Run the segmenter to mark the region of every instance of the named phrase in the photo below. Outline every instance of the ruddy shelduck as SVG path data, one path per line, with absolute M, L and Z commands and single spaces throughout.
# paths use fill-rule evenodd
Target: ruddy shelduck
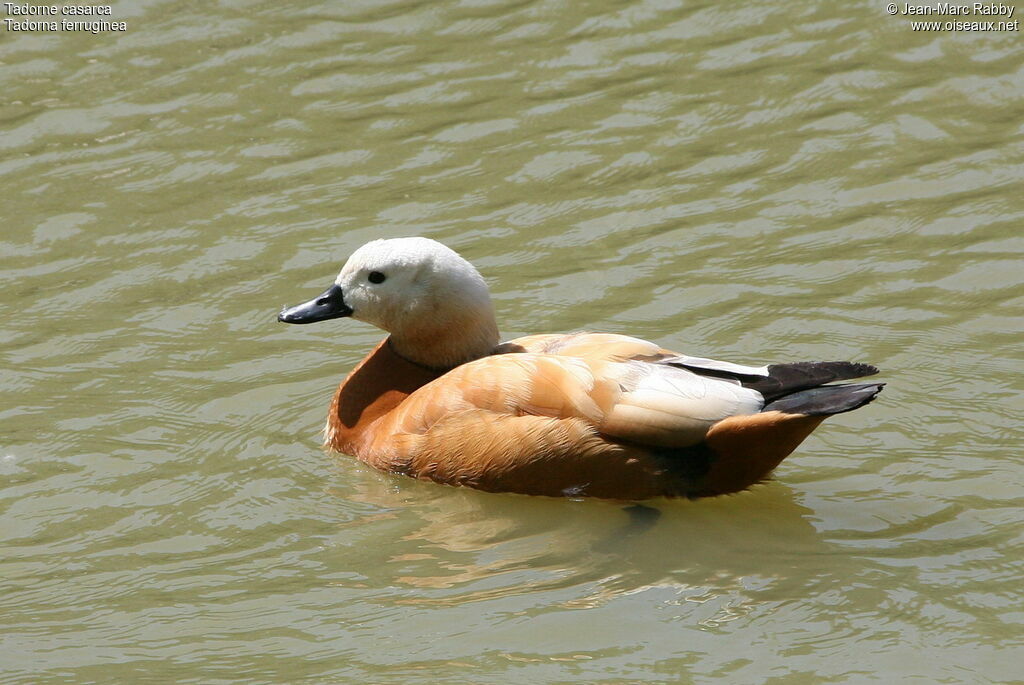
M 280 311 L 279 322 L 303 324 L 347 316 L 379 327 L 389 333 L 346 377 L 332 398 L 325 433 L 325 447 L 354 456 L 375 468 L 441 483 L 523 494 L 636 500 L 661 496 L 699 497 L 738 492 L 762 480 L 828 416 L 857 409 L 874 399 L 883 383 L 826 384 L 878 373 L 872 365 L 847 362 L 798 362 L 753 367 L 671 352 L 644 340 L 617 334 L 587 333 L 532 335 L 501 343 L 489 292 L 479 272 L 457 253 L 437 241 L 416 237 L 372 241 L 353 253 L 330 288 L 314 300 Z

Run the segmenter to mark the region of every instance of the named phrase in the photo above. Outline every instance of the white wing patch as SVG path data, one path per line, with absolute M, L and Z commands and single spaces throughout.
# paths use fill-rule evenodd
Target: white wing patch
M 712 424 L 728 416 L 757 413 L 763 407 L 763 399 L 760 394 L 729 381 L 704 377 L 684 369 L 663 365 L 636 363 L 631 365 L 636 373 L 626 384 L 616 404 L 606 416 L 599 429 L 602 433 L 641 444 L 665 446 L 687 446 L 701 441 Z
M 663 361 L 670 363 L 675 362 L 683 365 L 712 370 L 716 370 L 731 373 L 769 377 L 769 374 L 767 365 L 759 367 L 747 366 L 723 361 L 684 355 L 677 355 L 677 356 Z

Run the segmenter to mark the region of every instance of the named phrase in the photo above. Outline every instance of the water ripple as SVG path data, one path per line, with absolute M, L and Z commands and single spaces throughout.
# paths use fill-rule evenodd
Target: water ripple
M 430 5 L 394 2 L 220 4 L 199 10 L 167 2 L 113 6 L 132 28 L 123 36 L 17 34 L 0 44 L 0 177 L 4 184 L 2 381 L 0 474 L 5 612 L 0 673 L 6 683 L 82 680 L 464 682 L 658 682 L 671 680 L 884 679 L 896 673 L 931 682 L 1009 681 L 1021 659 L 1019 595 L 1019 284 L 1021 47 L 1015 33 L 913 33 L 904 19 L 855 5 L 586 4 L 570 15 L 558 4 L 480 2 Z M 769 482 L 739 496 L 709 501 L 651 503 L 662 515 L 652 523 L 611 503 L 538 500 L 444 488 L 377 473 L 347 458 L 321 455 L 318 434 L 332 387 L 381 335 L 353 321 L 300 331 L 274 323 L 276 307 L 319 293 L 354 247 L 377 236 L 426 234 L 458 248 L 485 272 L 506 334 L 600 328 L 645 336 L 682 351 L 745 362 L 849 357 L 879 364 L 890 387 L 871 408 L 830 420 Z

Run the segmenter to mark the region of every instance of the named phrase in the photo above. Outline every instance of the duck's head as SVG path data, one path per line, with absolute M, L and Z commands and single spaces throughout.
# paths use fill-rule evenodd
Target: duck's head
M 375 240 L 362 246 L 351 255 L 331 287 L 312 301 L 281 310 L 277 320 L 287 323 L 304 324 L 342 317 L 349 317 L 375 325 L 389 332 L 394 350 L 406 359 L 432 368 L 448 368 L 489 354 L 498 343 L 498 333 L 488 289 L 479 272 L 456 252 L 436 241 L 420 237 Z

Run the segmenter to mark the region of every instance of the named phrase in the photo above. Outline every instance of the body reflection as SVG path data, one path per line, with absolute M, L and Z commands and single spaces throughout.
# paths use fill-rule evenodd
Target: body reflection
M 793 491 L 774 481 L 738 495 L 698 501 L 658 500 L 637 504 L 492 494 L 419 482 L 371 472 L 364 467 L 347 464 L 361 476 L 346 473 L 346 483 L 334 493 L 372 507 L 372 513 L 348 524 L 338 540 L 352 540 L 352 527 L 370 527 L 365 536 L 379 543 L 372 551 L 360 549 L 361 567 L 374 575 L 373 586 L 402 586 L 418 590 L 391 599 L 398 604 L 451 606 L 533 593 L 541 607 L 583 608 L 601 606 L 618 597 L 649 591 L 665 592 L 665 604 L 697 606 L 726 595 L 732 612 L 738 603 L 788 596 L 793 582 L 805 589 L 809 577 L 829 582 L 829 547 L 810 522 L 812 511 L 796 503 Z

